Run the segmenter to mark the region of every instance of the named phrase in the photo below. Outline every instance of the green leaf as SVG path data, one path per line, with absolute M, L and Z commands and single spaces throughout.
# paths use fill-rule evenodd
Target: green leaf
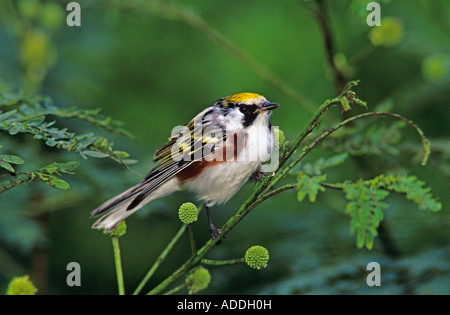
M 407 199 L 412 201 L 417 204 L 419 209 L 434 212 L 440 211 L 442 208 L 442 204 L 437 201 L 430 192 L 431 188 L 425 187 L 425 182 L 421 181 L 416 176 L 409 176 L 405 175 L 401 176 L 396 176 L 391 174 L 385 175 L 383 174 L 365 183 L 373 187 L 378 187 L 397 192 L 405 195 Z
M 318 176 L 312 176 L 304 175 L 302 171 L 298 176 L 297 187 L 297 198 L 300 202 L 308 195 L 310 202 L 315 202 L 319 191 L 323 191 L 326 189 L 320 185 L 321 183 L 326 180 L 326 174 Z
M 302 167 L 302 171 L 310 175 L 320 175 L 324 169 L 336 166 L 345 162 L 345 160 L 349 157 L 348 153 L 342 153 L 333 156 L 327 159 L 321 158 L 317 160 L 313 163 L 307 163 Z
M 104 158 L 109 156 L 108 154 L 96 151 L 88 150 L 83 151 L 84 154 L 92 157 L 100 158 Z
M 17 110 L 15 109 L 13 110 L 12 110 L 2 114 L 0 114 L 0 121 L 3 121 L 7 119 L 17 113 Z
M 133 137 L 130 133 L 121 128 L 122 123 L 105 116 L 99 114 L 100 110 L 82 110 L 75 108 L 60 108 L 54 105 L 52 101 L 49 97 L 41 97 L 25 98 L 19 95 L 12 95 L 5 98 L 3 93 L 0 97 L 0 106 L 9 105 L 18 107 L 5 113 L 0 111 L 0 130 L 7 132 L 11 135 L 15 135 L 19 133 L 30 134 L 35 139 L 41 139 L 47 145 L 54 148 L 78 152 L 84 159 L 87 155 L 99 158 L 108 157 L 121 164 L 121 160 L 128 158 L 129 154 L 123 151 L 114 151 L 112 146 L 105 138 L 96 136 L 92 133 L 78 135 L 74 132 L 70 132 L 65 128 L 56 127 L 56 121 L 47 121 L 49 117 L 56 117 L 59 123 L 61 118 L 69 118 L 83 120 L 100 127 L 107 131 L 128 136 Z
M 1 167 L 9 171 L 10 172 L 14 173 L 15 171 L 13 167 L 8 163 L 1 161 L 0 162 L 0 167 Z
M 13 155 L 0 155 L 0 161 L 7 162 L 7 163 L 20 164 L 24 164 L 25 162 L 21 157 Z
M 65 181 L 57 177 L 52 175 L 48 175 L 48 181 L 46 181 L 46 183 L 53 187 L 66 190 L 70 188 L 70 185 Z
M 40 180 L 44 182 L 48 182 L 49 180 L 49 176 L 51 176 L 40 172 L 37 172 L 35 173 Z
M 377 234 L 376 230 L 383 219 L 383 211 L 388 205 L 383 200 L 388 196 L 389 192 L 375 187 L 366 185 L 366 182 L 359 180 L 357 183 L 345 182 L 343 186 L 343 190 L 346 194 L 346 198 L 349 202 L 347 205 L 345 212 L 351 216 L 350 231 L 353 235 L 355 232 L 357 237 L 356 242 L 357 247 L 361 249 L 365 245 L 367 249 L 372 249 L 374 239 Z
M 14 135 L 18 133 L 22 130 L 22 124 L 16 123 L 14 123 L 9 129 L 8 127 L 8 131 L 10 135 Z
M 45 172 L 47 174 L 52 174 L 58 172 L 58 168 L 53 162 L 53 164 L 46 166 L 40 168 L 39 171 L 41 172 Z
M 124 164 L 130 165 L 138 163 L 138 160 L 134 159 L 125 159 L 123 160 L 122 160 Z
M 61 172 L 70 174 L 74 174 L 74 170 L 80 165 L 80 163 L 75 161 L 70 161 L 72 162 L 61 163 L 53 162 L 52 164 L 40 168 L 39 171 L 44 172 L 50 174 Z
M 414 176 L 396 176 L 391 174 L 387 175 L 382 174 L 371 180 L 361 180 L 356 183 L 346 182 L 343 185 L 343 190 L 346 194 L 346 198 L 349 202 L 345 212 L 351 216 L 350 228 L 350 232 L 357 235 L 357 247 L 361 248 L 365 245 L 367 249 L 372 249 L 374 239 L 377 235 L 377 229 L 384 216 L 383 210 L 387 208 L 387 204 L 383 201 L 388 195 L 390 190 L 405 195 L 407 199 L 412 201 L 417 204 L 419 209 L 435 212 L 441 210 L 442 205 L 434 199 L 430 192 L 430 187 L 424 187 L 425 183 L 419 180 Z
M 365 241 L 365 231 L 362 229 L 358 229 L 357 234 L 357 247 L 360 249 L 364 247 Z
M 324 161 L 322 165 L 322 169 L 323 169 L 336 166 L 345 162 L 345 161 L 348 157 L 349 156 L 348 153 L 341 153 L 343 154 L 338 154 L 331 157 Z
M 375 235 L 373 235 L 370 233 L 366 233 L 366 240 L 365 238 L 366 247 L 369 251 L 370 250 L 373 248 L 374 238 L 375 240 Z
M 378 155 L 382 156 L 387 155 L 397 156 L 400 154 L 399 143 L 402 138 L 402 130 L 405 126 L 405 121 L 399 121 L 388 124 L 383 123 L 371 124 L 366 124 L 361 121 L 357 121 L 352 128 L 347 128 L 340 133 L 328 139 L 325 145 L 337 152 L 344 152 L 353 155 Z
M 121 159 L 125 159 L 129 157 L 130 156 L 127 152 L 123 151 L 113 151 L 113 154 L 116 158 Z
M 78 168 L 80 164 L 80 162 L 74 161 L 69 161 L 71 162 L 63 163 L 59 164 L 59 170 L 62 172 L 70 174 L 73 174 L 74 170 Z
M 340 98 L 340 100 L 341 106 L 343 111 L 347 111 L 351 110 L 351 107 L 349 101 L 346 96 L 344 96 Z

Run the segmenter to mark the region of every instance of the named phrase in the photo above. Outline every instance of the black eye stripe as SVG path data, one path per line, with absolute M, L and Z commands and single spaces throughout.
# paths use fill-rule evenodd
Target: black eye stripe
M 215 104 L 219 107 L 223 115 L 226 116 L 232 111 L 236 108 L 238 110 L 244 115 L 243 120 L 243 127 L 247 127 L 251 125 L 258 115 L 256 111 L 258 107 L 259 106 L 257 106 L 253 104 L 248 104 L 250 105 L 240 103 L 232 102 L 227 102 L 226 105 L 219 101 Z
M 244 115 L 244 119 L 243 123 L 245 127 L 247 127 L 251 125 L 256 118 L 258 114 L 255 112 L 257 108 L 257 106 L 253 105 L 240 105 L 239 109 Z

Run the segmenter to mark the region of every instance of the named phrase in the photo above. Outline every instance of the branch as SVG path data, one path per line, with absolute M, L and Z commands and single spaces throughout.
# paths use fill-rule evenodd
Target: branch
M 121 259 L 120 249 L 119 244 L 119 237 L 117 236 L 113 236 L 112 239 L 113 248 L 114 252 L 114 258 L 116 269 L 116 274 L 117 278 L 118 288 L 119 295 L 125 295 L 124 285 L 123 274 Z
M 314 15 L 319 25 L 323 40 L 325 50 L 325 54 L 331 70 L 333 78 L 333 82 L 337 91 L 339 91 L 343 89 L 347 81 L 347 79 L 340 69 L 338 67 L 335 62 L 335 58 L 336 52 L 335 45 L 331 29 L 329 23 L 330 19 L 327 12 L 326 1 L 324 0 L 315 0 L 318 8 Z
M 203 264 L 211 265 L 216 266 L 227 265 L 231 265 L 235 264 L 244 263 L 245 262 L 245 258 L 236 258 L 238 259 L 220 260 L 214 260 L 202 259 L 201 262 Z

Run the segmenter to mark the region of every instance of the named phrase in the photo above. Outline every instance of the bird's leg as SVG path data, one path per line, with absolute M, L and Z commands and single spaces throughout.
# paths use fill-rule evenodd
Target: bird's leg
M 262 171 L 259 169 L 253 173 L 250 178 L 256 182 L 258 183 L 263 181 L 264 177 L 267 176 L 267 173 Z
M 209 228 L 211 235 L 212 239 L 214 239 L 221 233 L 220 229 L 218 229 L 213 225 L 211 217 L 209 210 L 209 208 L 205 203 L 205 207 L 206 213 L 208 218 Z

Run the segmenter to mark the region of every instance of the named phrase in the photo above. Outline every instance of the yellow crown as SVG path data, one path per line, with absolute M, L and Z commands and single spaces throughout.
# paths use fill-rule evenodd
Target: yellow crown
M 264 96 L 254 93 L 238 93 L 229 96 L 225 98 L 227 101 L 232 102 L 238 103 L 247 102 L 251 100 L 255 100 L 260 99 Z

